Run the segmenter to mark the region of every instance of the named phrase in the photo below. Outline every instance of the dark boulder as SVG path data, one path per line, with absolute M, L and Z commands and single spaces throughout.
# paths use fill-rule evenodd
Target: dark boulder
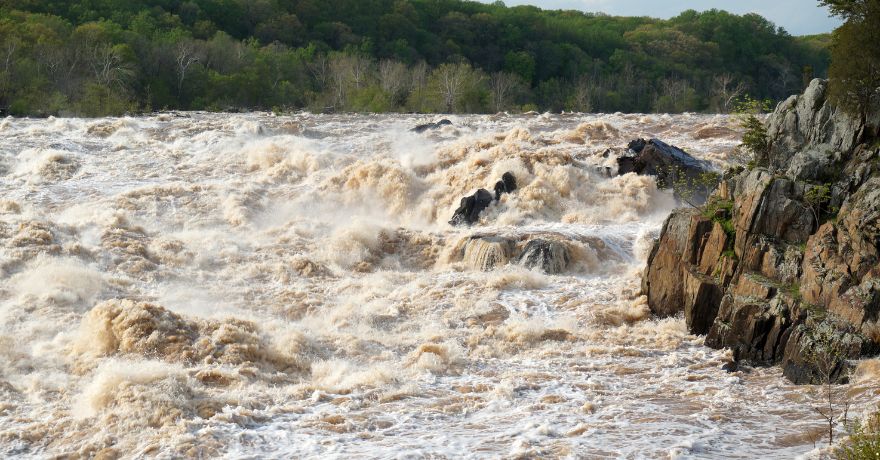
M 740 349 L 736 348 L 732 350 L 731 360 L 726 362 L 722 365 L 721 369 L 729 373 L 736 372 L 740 370 Z
M 559 242 L 541 239 L 534 239 L 527 243 L 519 259 L 519 264 L 531 269 L 538 268 L 549 274 L 557 274 L 563 272 L 568 266 L 570 262 L 570 256 L 567 247 Z
M 618 158 L 619 170 L 617 174 L 621 175 L 630 172 L 634 172 L 641 175 L 666 176 L 670 167 L 679 168 L 688 174 L 700 173 L 712 170 L 711 165 L 707 162 L 695 158 L 678 147 L 672 146 L 655 138 L 648 141 L 637 139 L 630 142 L 628 146 L 628 154 Z
M 480 212 L 490 205 L 493 200 L 493 195 L 487 190 L 481 188 L 472 195 L 461 199 L 460 205 L 449 222 L 452 225 L 458 225 L 465 224 L 470 225 L 478 221 Z M 495 193 L 494 200 L 499 200 L 502 193 L 510 193 L 516 190 L 517 186 L 515 176 L 509 172 L 505 172 L 500 180 L 495 184 L 494 189 Z
M 490 205 L 493 200 L 492 194 L 488 190 L 480 188 L 473 195 L 462 198 L 459 207 L 455 212 L 452 218 L 449 222 L 452 225 L 458 225 L 465 224 L 470 225 L 478 221 L 480 212 Z
M 502 175 L 502 180 L 499 181 L 494 185 L 495 197 L 496 200 L 500 200 L 501 195 L 505 193 L 510 193 L 516 190 L 517 188 L 516 180 L 512 173 L 507 172 Z
M 649 142 L 642 138 L 631 140 L 626 148 L 634 154 L 637 154 L 641 152 L 647 144 Z
M 494 188 L 495 196 L 495 201 L 500 200 L 501 195 L 508 192 L 507 191 L 503 181 L 497 181 Z
M 707 195 L 713 187 L 705 185 L 703 174 L 714 170 L 709 163 L 695 158 L 679 148 L 665 143 L 657 139 L 637 139 L 630 142 L 628 146 L 628 154 L 618 157 L 618 175 L 630 173 L 656 176 L 658 185 L 662 188 L 680 188 L 673 186 L 677 183 L 681 184 L 685 183 L 690 196 L 686 197 L 694 206 L 705 202 Z M 675 191 L 679 196 L 679 190 Z
M 410 130 L 413 132 L 420 133 L 430 130 L 434 130 L 446 125 L 452 125 L 451 121 L 447 119 L 443 119 L 437 122 L 429 123 L 418 125 Z
M 502 175 L 502 179 L 506 187 L 508 192 L 512 192 L 517 189 L 517 185 L 516 180 L 514 176 L 511 172 L 507 172 Z

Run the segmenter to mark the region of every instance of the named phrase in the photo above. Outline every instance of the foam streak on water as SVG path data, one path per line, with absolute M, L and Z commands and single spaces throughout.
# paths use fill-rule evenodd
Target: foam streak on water
M 788 386 L 775 368 L 728 374 L 720 370 L 728 352 L 705 349 L 701 338 L 687 335 L 682 318 L 652 319 L 639 292 L 640 275 L 650 244 L 675 202 L 647 176 L 607 177 L 617 149 L 636 137 L 660 137 L 720 166 L 738 141 L 727 117 L 642 115 L 474 116 L 452 118 L 454 124 L 424 135 L 407 131 L 426 118 L 413 116 L 222 115 L 193 113 L 122 119 L 3 120 L 0 124 L 0 456 L 41 458 L 49 456 L 287 458 L 517 457 L 572 458 L 789 458 L 810 453 L 822 427 L 811 406 L 818 401 L 816 388 Z M 447 224 L 461 197 L 491 186 L 507 171 L 514 173 L 520 189 L 487 208 L 474 228 L 452 228 Z M 517 262 L 525 246 L 533 239 L 543 239 L 549 266 L 562 273 L 546 274 Z M 870 396 L 858 383 L 853 393 L 863 400 Z

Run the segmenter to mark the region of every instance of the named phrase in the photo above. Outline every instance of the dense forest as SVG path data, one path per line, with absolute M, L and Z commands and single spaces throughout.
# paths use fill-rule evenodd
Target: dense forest
M 463 112 L 547 110 L 650 112 L 727 111 L 741 95 L 778 100 L 801 89 L 806 79 L 827 74 L 829 36 L 794 37 L 755 13 L 740 16 L 717 10 L 698 12 L 690 10 L 668 20 L 639 17 L 616 17 L 572 11 L 545 11 L 536 7 L 444 0 L 5 0 L 0 7 L 0 109 L 14 115 L 70 114 L 92 116 L 164 109 Z

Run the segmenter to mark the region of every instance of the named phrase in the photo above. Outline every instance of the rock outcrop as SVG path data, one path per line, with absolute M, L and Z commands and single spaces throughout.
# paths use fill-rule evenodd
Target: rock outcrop
M 617 158 L 618 168 L 618 175 L 630 173 L 656 176 L 658 185 L 662 188 L 674 188 L 677 194 L 686 188 L 690 196 L 677 196 L 677 198 L 686 200 L 696 205 L 704 203 L 709 191 L 716 181 L 707 177 L 704 173 L 711 173 L 713 169 L 710 163 L 695 158 L 681 149 L 667 144 L 657 139 L 635 139 L 628 144 L 627 154 Z
M 494 187 L 495 195 L 495 200 L 500 200 L 502 194 L 511 193 L 517 189 L 516 179 L 511 172 L 505 172 L 502 176 L 501 180 L 497 181 Z
M 866 133 L 875 132 L 834 107 L 825 97 L 826 81 L 813 80 L 803 95 L 793 96 L 780 104 L 766 122 L 772 147 L 756 161 L 761 167 L 727 173 L 702 209 L 680 209 L 672 212 L 650 254 L 641 287 L 654 314 L 665 316 L 683 313 L 690 332 L 705 335 L 707 346 L 732 348 L 738 358 L 757 364 L 781 364 L 786 377 L 799 384 L 843 377 L 846 360 L 877 351 L 880 308 L 880 145 Z M 816 357 L 816 349 L 833 349 L 834 362 L 822 364 Z M 827 200 L 815 200 L 817 187 L 828 190 Z
M 479 220 L 479 214 L 493 202 L 493 195 L 487 190 L 480 188 L 474 194 L 461 199 L 459 208 L 457 208 L 449 222 L 450 225 L 460 225 L 464 224 L 471 225 Z
M 486 189 L 479 189 L 472 195 L 462 198 L 458 207 L 448 223 L 455 226 L 464 224 L 471 225 L 478 221 L 480 213 L 490 205 L 493 200 L 500 200 L 502 194 L 507 193 L 511 193 L 517 189 L 515 176 L 509 172 L 505 172 L 502 176 L 501 180 L 497 181 L 494 188 L 495 192 L 494 199 L 492 194 Z
M 571 258 L 568 249 L 564 244 L 554 241 L 542 239 L 533 239 L 528 242 L 522 252 L 519 259 L 520 264 L 530 269 L 539 268 L 546 273 L 551 274 L 558 274 L 563 272 L 568 267 Z

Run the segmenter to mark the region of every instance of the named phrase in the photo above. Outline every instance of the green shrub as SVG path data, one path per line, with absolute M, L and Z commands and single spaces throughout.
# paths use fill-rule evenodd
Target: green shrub
M 784 286 L 784 290 L 790 297 L 796 301 L 798 301 L 801 299 L 800 288 L 800 283 L 796 282 Z
M 762 167 L 766 163 L 761 160 L 767 156 L 769 149 L 769 137 L 764 123 L 753 114 L 746 116 L 741 126 L 745 129 L 742 142 L 745 149 L 751 152 L 754 156 L 754 163 Z
M 757 166 L 767 166 L 769 162 L 769 154 L 770 142 L 766 127 L 758 115 L 769 111 L 770 103 L 766 100 L 757 100 L 747 96 L 736 104 L 735 109 L 740 127 L 744 129 L 741 149 L 751 156 L 745 159 L 745 166 L 750 170 Z
M 846 385 L 836 385 L 846 383 L 851 369 L 846 363 L 854 351 L 861 347 L 864 339 L 849 323 L 827 312 L 821 317 L 808 317 L 806 322 L 799 327 L 803 332 L 800 342 L 801 355 L 806 363 L 811 367 L 812 380 L 823 386 L 823 402 L 813 408 L 827 424 L 828 444 L 833 445 L 834 441 L 835 427 L 841 424 L 846 424 L 851 401 Z M 795 285 L 790 285 L 787 289 L 790 293 Z
M 855 422 L 850 428 L 850 436 L 842 441 L 840 445 L 834 452 L 834 457 L 843 460 L 855 460 L 880 459 L 880 412 L 876 412 L 869 416 L 863 423 Z
M 353 110 L 360 112 L 365 112 L 384 113 L 392 110 L 390 98 L 377 86 L 371 86 L 353 91 L 351 98 L 351 105 Z
M 712 220 L 720 224 L 722 228 L 731 238 L 735 237 L 735 228 L 732 217 L 734 202 L 729 200 L 714 199 L 708 202 L 703 209 L 702 213 L 704 217 Z M 723 210 L 723 213 L 719 213 L 718 210 Z
M 16 116 L 41 116 L 56 115 L 65 108 L 67 101 L 63 94 L 57 91 L 49 94 L 35 93 L 31 94 L 27 94 L 14 100 L 9 107 L 9 114 Z
M 823 214 L 823 207 L 831 200 L 831 188 L 827 183 L 810 187 L 804 194 L 804 200 L 806 203 L 814 218 L 814 221 L 817 228 L 822 224 L 820 220 Z
M 128 99 L 120 92 L 98 84 L 88 84 L 83 96 L 77 105 L 77 110 L 78 114 L 90 117 L 115 116 L 121 115 L 127 112 L 136 110 L 136 104 L 132 101 Z
M 672 188 L 675 196 L 680 200 L 695 208 L 699 208 L 701 203 L 700 198 L 708 200 L 712 193 L 718 185 L 721 179 L 721 175 L 713 171 L 706 171 L 701 173 L 695 177 L 689 177 L 682 167 L 672 165 L 667 168 L 665 177 L 661 176 L 658 180 L 658 185 L 663 188 L 668 187 Z

